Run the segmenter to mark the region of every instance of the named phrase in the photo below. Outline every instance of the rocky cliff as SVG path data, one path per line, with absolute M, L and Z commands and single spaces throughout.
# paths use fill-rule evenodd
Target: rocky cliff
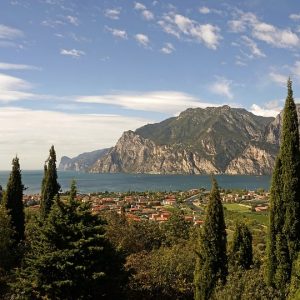
M 64 155 L 61 159 L 58 169 L 64 171 L 76 171 L 85 172 L 89 170 L 90 168 L 96 161 L 109 152 L 110 148 L 106 148 L 108 149 L 103 149 L 90 152 L 83 153 L 73 158 L 70 158 Z
M 109 153 L 104 156 L 96 162 L 90 170 L 92 172 L 111 172 L 142 173 L 165 174 L 179 173 L 194 174 L 219 173 L 219 170 L 208 160 L 196 154 L 186 150 L 179 150 L 171 146 L 165 145 L 156 145 L 153 141 L 146 139 L 131 131 L 128 131 L 123 133 L 122 137 L 120 138 L 115 147 L 110 150 Z
M 159 123 L 146 125 L 136 130 L 124 132 L 116 145 L 96 160 L 90 167 L 89 171 L 97 173 L 106 172 L 114 173 L 119 172 L 134 173 L 177 174 L 242 174 L 263 175 L 272 173 L 275 158 L 279 148 L 280 132 L 282 120 L 282 113 L 275 118 L 268 118 L 254 115 L 242 108 L 218 107 L 188 109 L 176 117 L 170 118 Z M 300 111 L 300 105 L 296 108 Z

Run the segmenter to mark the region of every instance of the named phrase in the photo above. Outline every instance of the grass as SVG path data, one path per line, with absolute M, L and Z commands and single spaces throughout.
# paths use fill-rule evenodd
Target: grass
M 250 208 L 236 203 L 231 203 L 233 204 L 223 204 L 224 207 L 229 210 L 239 212 L 249 212 L 250 210 Z

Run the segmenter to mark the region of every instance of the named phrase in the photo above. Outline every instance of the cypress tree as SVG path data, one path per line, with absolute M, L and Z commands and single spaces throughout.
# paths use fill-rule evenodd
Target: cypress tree
M 232 253 L 232 260 L 234 264 L 235 265 L 239 266 L 244 269 L 249 269 L 253 262 L 252 240 L 252 235 L 248 227 L 243 223 L 236 223 L 235 230 L 233 238 Z
M 215 179 L 212 180 L 212 186 L 203 229 L 200 233 L 199 246 L 199 251 L 197 251 L 197 261 L 194 276 L 195 292 L 194 296 L 196 300 L 204 300 L 209 299 L 216 285 L 220 281 L 223 285 L 226 281 L 226 278 L 228 271 L 226 249 L 227 238 L 226 237 L 226 228 L 224 218 L 223 208 L 217 183 Z
M 42 182 L 41 195 L 41 208 L 40 206 L 41 214 L 42 218 L 46 218 L 48 214 L 49 213 L 55 197 L 59 194 L 60 186 L 57 180 L 56 157 L 56 155 L 55 150 L 53 144 L 51 148 L 50 147 L 50 152 L 48 160 L 46 161 L 48 164 L 44 166 L 44 177 Z
M 286 99 L 284 111 L 282 133 L 280 153 L 282 164 L 282 181 L 283 183 L 282 196 L 285 206 L 285 211 L 283 231 L 286 237 L 288 247 L 291 260 L 295 259 L 299 250 L 300 236 L 300 160 L 299 139 L 298 120 L 296 106 L 293 99 L 292 83 L 290 79 L 288 81 L 288 94 Z
M 290 78 L 287 83 L 287 96 L 284 108 L 280 150 L 276 162 L 272 178 L 270 201 L 270 218 L 268 248 L 268 284 L 273 285 L 283 292 L 283 290 L 290 279 L 293 260 L 295 260 L 300 247 L 300 160 L 299 139 L 298 120 L 296 108 L 293 97 L 292 84 Z
M 24 207 L 22 199 L 23 199 L 23 193 L 24 187 L 22 183 L 21 173 L 19 161 L 18 157 L 15 157 L 12 162 L 12 170 L 9 177 L 6 191 L 4 201 L 6 208 L 7 209 L 11 219 L 11 223 L 12 227 L 15 231 L 14 238 L 17 243 L 24 239 L 25 223 Z

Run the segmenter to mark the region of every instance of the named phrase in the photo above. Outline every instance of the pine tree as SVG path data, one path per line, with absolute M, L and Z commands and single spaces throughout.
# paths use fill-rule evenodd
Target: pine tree
M 268 247 L 268 284 L 276 287 L 283 292 L 283 291 L 290 279 L 293 260 L 297 258 L 297 253 L 300 249 L 300 160 L 299 141 L 298 120 L 296 108 L 293 98 L 292 83 L 290 78 L 287 83 L 287 87 L 288 91 L 283 114 L 283 120 L 280 150 L 276 162 L 272 178 L 270 201 L 270 217 Z
M 10 216 L 12 228 L 15 230 L 14 238 L 17 243 L 24 239 L 25 223 L 24 207 L 22 199 L 23 199 L 23 193 L 24 187 L 22 183 L 21 173 L 19 161 L 18 157 L 15 157 L 12 162 L 12 170 L 9 177 L 6 191 L 4 201 L 6 207 Z
M 232 253 L 232 258 L 233 264 L 247 270 L 253 263 L 252 239 L 252 235 L 249 229 L 244 223 L 240 223 L 238 222 L 235 227 L 235 230 L 233 238 Z
M 54 151 L 54 146 L 50 147 L 50 152 L 49 157 L 47 161 L 48 164 L 44 166 L 44 177 L 42 182 L 41 195 L 41 216 L 42 218 L 46 218 L 48 214 L 49 213 L 55 197 L 59 194 L 60 186 L 57 180 L 56 157 L 55 149 Z
M 30 249 L 25 260 L 25 265 L 19 274 L 14 289 L 15 299 L 110 299 L 122 299 L 119 293 L 121 285 L 119 280 L 122 273 L 121 261 L 105 236 L 104 222 L 96 215 L 92 215 L 90 204 L 80 202 L 75 200 L 76 190 L 75 184 L 73 183 L 69 199 L 64 202 L 56 198 L 47 218 L 42 221 L 42 226 L 38 226 L 30 244 Z
M 226 230 L 222 203 L 217 183 L 215 179 L 213 179 L 209 202 L 207 207 L 206 216 L 202 232 L 200 233 L 199 246 L 199 251 L 197 251 L 197 260 L 194 277 L 195 291 L 195 300 L 204 300 L 209 299 L 215 287 L 218 282 L 225 283 L 228 272 L 226 250 L 226 245 L 227 241 L 226 234 Z

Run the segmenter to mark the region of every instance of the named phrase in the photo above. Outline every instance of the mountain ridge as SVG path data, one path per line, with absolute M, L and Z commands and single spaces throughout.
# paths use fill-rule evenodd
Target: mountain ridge
M 115 145 L 99 158 L 88 168 L 88 172 L 100 173 L 104 172 L 114 173 L 118 172 L 133 173 L 174 174 L 237 174 L 266 175 L 272 172 L 274 162 L 278 149 L 280 134 L 280 128 L 282 120 L 282 112 L 276 118 L 257 116 L 242 108 L 232 108 L 226 105 L 221 107 L 197 108 L 190 108 L 182 112 L 176 117 L 172 117 L 161 122 L 142 126 L 135 131 L 125 131 Z M 296 106 L 299 113 L 300 106 Z

